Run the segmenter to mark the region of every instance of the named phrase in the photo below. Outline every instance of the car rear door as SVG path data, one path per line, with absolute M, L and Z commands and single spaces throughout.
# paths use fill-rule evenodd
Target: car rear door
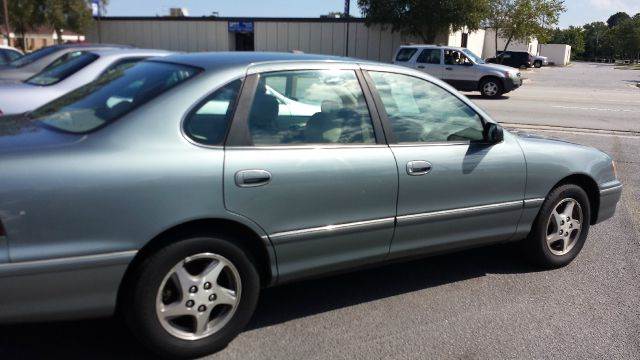
M 225 149 L 224 191 L 226 209 L 250 219 L 264 229 L 273 243 L 278 261 L 280 281 L 382 259 L 387 255 L 394 228 L 398 184 L 396 163 L 393 154 L 385 142 L 381 126 L 375 112 L 368 109 L 372 102 L 368 90 L 363 91 L 361 73 L 354 64 L 306 65 L 300 70 L 290 69 L 286 65 L 272 66 L 267 73 L 256 69 L 247 77 Z M 297 103 L 281 116 L 283 101 L 278 101 L 275 91 Z M 286 80 L 276 86 L 282 76 Z M 311 115 L 308 108 L 316 109 Z
M 390 72 L 388 68 L 368 66 L 365 75 L 372 88 L 389 143 L 398 164 L 399 182 L 397 225 L 391 248 L 392 257 L 506 240 L 513 236 L 523 208 L 523 198 L 525 183 L 525 161 L 517 140 L 507 133 L 503 142 L 495 144 L 484 143 L 483 120 L 476 110 L 460 98 L 438 85 L 413 75 Z
M 437 78 L 441 79 L 443 75 L 443 68 L 444 66 L 442 60 L 443 50 L 439 48 L 427 48 L 422 50 L 415 60 L 415 68 L 420 71 L 424 72 Z

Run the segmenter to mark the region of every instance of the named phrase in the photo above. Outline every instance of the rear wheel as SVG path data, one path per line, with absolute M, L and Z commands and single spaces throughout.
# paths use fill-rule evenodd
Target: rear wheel
M 496 98 L 501 96 L 504 92 L 502 85 L 498 79 L 494 78 L 488 78 L 483 80 L 480 84 L 480 91 L 483 97 L 490 98 Z
M 539 61 L 535 61 L 534 63 L 534 67 L 537 68 L 541 68 L 542 66 L 542 62 L 538 60 Z
M 251 318 L 257 302 L 260 286 L 257 271 L 244 251 L 227 240 L 209 237 L 200 237 L 178 241 L 160 250 L 143 261 L 133 276 L 132 288 L 122 307 L 129 325 L 142 342 L 159 355 L 170 357 L 198 357 L 221 350 L 241 331 Z
M 588 197 L 584 190 L 577 185 L 567 184 L 554 189 L 547 197 L 540 211 L 529 236 L 526 242 L 528 254 L 534 263 L 545 268 L 555 268 L 567 265 L 577 256 L 584 244 L 589 231 L 590 207 Z

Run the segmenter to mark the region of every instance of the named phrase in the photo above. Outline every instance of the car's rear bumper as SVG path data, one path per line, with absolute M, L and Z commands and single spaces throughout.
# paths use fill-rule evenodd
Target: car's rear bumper
M 600 188 L 600 198 L 598 211 L 597 216 L 595 223 L 599 223 L 612 217 L 615 213 L 616 207 L 621 197 L 622 193 L 623 185 L 619 182 L 617 182 L 604 188 Z
M 0 319 L 1 323 L 56 320 L 105 316 L 112 314 L 115 308 L 118 290 L 126 270 L 137 251 L 127 251 L 114 253 L 15 263 L 0 264 Z

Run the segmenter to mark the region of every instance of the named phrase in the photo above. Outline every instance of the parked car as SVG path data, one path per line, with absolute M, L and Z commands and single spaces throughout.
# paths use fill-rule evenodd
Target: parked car
M 413 68 L 443 80 L 459 90 L 464 91 L 479 91 L 484 97 L 496 98 L 516 89 L 522 85 L 522 81 L 520 72 L 505 66 L 485 63 L 482 59 L 468 49 L 455 47 L 431 45 L 409 45 L 400 47 L 393 58 L 395 64 Z
M 533 66 L 536 68 L 540 68 L 543 66 L 548 66 L 549 64 L 548 57 L 537 55 L 532 55 L 533 62 Z
M 149 57 L 170 55 L 170 52 L 160 50 L 103 48 L 95 50 L 79 50 L 68 52 L 37 74 L 23 82 L 0 82 L 0 114 L 8 115 L 17 114 L 33 110 L 49 102 L 98 78 L 121 70 Z
M 262 288 L 369 264 L 510 241 L 521 241 L 529 257 L 542 268 L 558 268 L 574 260 L 585 243 L 590 226 L 613 216 L 622 188 L 611 157 L 593 148 L 505 131 L 489 115 L 445 83 L 423 73 L 405 67 L 318 55 L 240 52 L 236 53 L 181 54 L 144 61 L 71 92 L 25 116 L 13 116 L 0 122 L 0 319 L 4 322 L 40 321 L 110 315 L 117 309 L 141 341 L 165 357 L 204 355 L 222 349 L 250 320 Z M 321 108 L 314 114 L 290 112 L 282 115 L 276 97 L 266 91 L 277 83 L 288 98 Z M 225 101 L 226 107 L 207 105 Z
M 22 81 L 28 79 L 68 53 L 80 50 L 91 50 L 103 48 L 127 48 L 130 46 L 101 44 L 64 44 L 44 47 L 14 60 L 6 65 L 0 67 L 0 80 L 11 80 Z
M 12 47 L 3 45 L 0 45 L 0 66 L 6 65 L 15 60 L 23 56 L 23 55 L 22 51 Z
M 499 51 L 496 57 L 490 58 L 486 60 L 486 62 L 504 65 L 511 67 L 518 68 L 528 68 L 533 66 L 533 59 L 532 55 L 527 52 L 522 51 Z

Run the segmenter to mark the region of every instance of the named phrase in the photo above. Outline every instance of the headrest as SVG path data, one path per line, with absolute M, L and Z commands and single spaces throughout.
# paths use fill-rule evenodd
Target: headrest
M 321 104 L 321 112 L 326 113 L 330 112 L 334 112 L 340 109 L 340 105 L 338 102 L 331 100 L 323 100 Z

